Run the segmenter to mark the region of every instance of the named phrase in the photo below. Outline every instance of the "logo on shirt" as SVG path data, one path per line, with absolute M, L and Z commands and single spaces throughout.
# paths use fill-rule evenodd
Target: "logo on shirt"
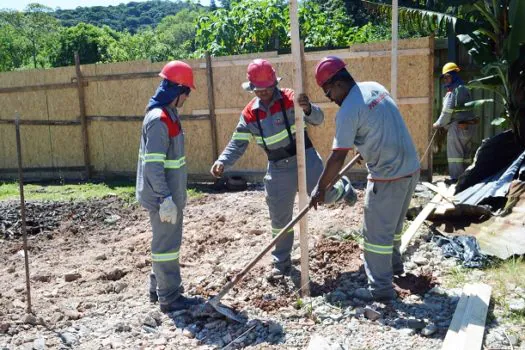
M 373 100 L 368 104 L 369 110 L 371 110 L 377 106 L 387 95 L 388 97 L 388 93 L 385 92 L 381 93 L 377 92 L 379 91 L 372 91 L 371 96 Z

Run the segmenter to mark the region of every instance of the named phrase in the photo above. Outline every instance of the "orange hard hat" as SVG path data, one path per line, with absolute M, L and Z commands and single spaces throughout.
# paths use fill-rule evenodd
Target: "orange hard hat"
M 345 68 L 346 64 L 343 60 L 335 56 L 327 56 L 322 59 L 317 65 L 315 69 L 315 76 L 317 84 L 321 87 L 338 72 L 342 69 Z
M 181 61 L 175 60 L 169 62 L 164 66 L 159 74 L 162 78 L 166 79 L 173 83 L 186 86 L 191 88 L 196 89 L 194 85 L 193 71 L 190 65 Z

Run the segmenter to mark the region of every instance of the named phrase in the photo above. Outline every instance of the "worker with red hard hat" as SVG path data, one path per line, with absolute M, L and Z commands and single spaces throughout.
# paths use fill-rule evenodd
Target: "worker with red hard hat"
M 142 129 L 137 170 L 136 193 L 139 203 L 148 210 L 152 229 L 151 255 L 152 265 L 149 290 L 150 301 L 154 302 L 158 300 L 162 312 L 170 312 L 190 308 L 203 300 L 181 296 L 181 279 L 179 259 L 179 252 L 182 238 L 183 210 L 186 204 L 187 171 L 184 146 L 184 135 L 177 108 L 181 108 L 194 87 L 193 70 L 189 65 L 181 61 L 171 61 L 165 65 L 159 75 L 163 79 L 148 103 Z
M 356 82 L 347 70 L 345 62 L 338 57 L 330 56 L 324 58 L 317 64 L 315 72 L 316 81 L 330 100 L 340 106 L 335 118 L 336 129 L 331 153 L 311 199 L 315 207 L 320 203 L 326 202 L 325 188 L 341 169 L 348 152 L 355 146 L 366 163 L 368 179 L 365 195 L 363 232 L 365 269 L 368 279 L 368 288 L 359 288 L 353 292 L 354 297 L 367 301 L 393 299 L 396 295 L 392 285 L 394 275 L 402 274 L 404 270 L 399 248 L 404 220 L 412 195 L 419 178 L 420 165 L 414 144 L 398 108 L 386 89 L 377 82 Z
M 298 187 L 298 180 L 295 136 L 296 132 L 294 104 L 294 91 L 286 88 L 281 89 L 277 86 L 281 78 L 277 76 L 275 70 L 269 61 L 262 59 L 255 59 L 247 67 L 247 81 L 242 84 L 242 88 L 257 95 L 246 106 L 240 115 L 240 119 L 229 143 L 212 167 L 211 172 L 213 176 L 220 177 L 226 168 L 232 167 L 239 158 L 243 155 L 252 139 L 265 151 L 268 159 L 267 173 L 264 179 L 265 192 L 271 220 L 271 227 L 273 236 L 280 232 L 292 219 L 294 202 Z M 280 278 L 291 273 L 291 254 L 294 237 L 293 227 L 283 238 L 277 242 L 273 253 L 273 268 L 269 276 L 271 279 Z M 313 189 L 323 169 L 323 162 L 305 131 L 306 174 L 308 191 Z M 299 94 L 296 101 L 302 109 L 305 122 L 310 125 L 320 125 L 324 119 L 324 114 L 318 106 L 311 103 L 306 94 Z M 352 205 L 357 198 L 346 176 L 327 192 L 327 200 L 332 202 L 344 198 Z

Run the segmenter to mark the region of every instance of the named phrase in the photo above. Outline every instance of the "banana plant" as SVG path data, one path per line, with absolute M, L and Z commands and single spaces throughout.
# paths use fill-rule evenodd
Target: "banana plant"
M 481 72 L 482 76 L 468 82 L 467 86 L 471 89 L 481 89 L 493 92 L 498 98 L 493 102 L 502 104 L 505 108 L 501 116 L 494 116 L 493 124 L 511 127 L 518 141 L 525 146 L 525 68 L 525 0 L 448 0 L 440 2 L 446 7 L 453 8 L 458 15 L 432 11 L 425 9 L 400 7 L 399 12 L 400 22 L 413 26 L 443 33 L 445 28 L 452 27 L 459 41 L 468 51 L 474 62 L 482 67 Z M 391 14 L 391 6 L 376 2 L 364 1 L 369 8 L 374 8 L 383 16 Z M 480 106 L 490 101 L 472 101 L 472 107 Z

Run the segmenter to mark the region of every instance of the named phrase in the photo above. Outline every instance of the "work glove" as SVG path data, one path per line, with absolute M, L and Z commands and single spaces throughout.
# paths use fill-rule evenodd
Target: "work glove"
M 220 161 L 217 160 L 213 165 L 210 171 L 213 176 L 217 178 L 219 178 L 223 175 L 224 169 L 224 164 Z
M 169 197 L 164 198 L 163 202 L 160 205 L 159 213 L 160 219 L 163 222 L 174 224 L 176 223 L 178 214 L 177 211 L 177 207 L 175 203 L 173 201 L 171 196 L 167 196 Z

